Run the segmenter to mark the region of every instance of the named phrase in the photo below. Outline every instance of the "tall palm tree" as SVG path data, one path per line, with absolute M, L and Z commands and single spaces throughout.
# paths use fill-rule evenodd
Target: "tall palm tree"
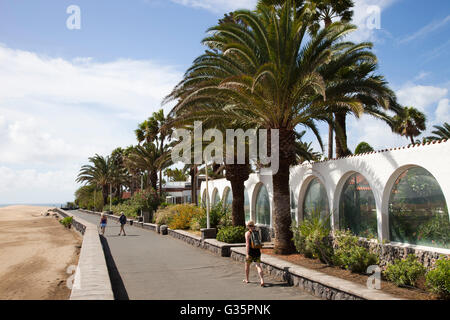
M 332 24 L 334 19 L 340 19 L 342 22 L 347 23 L 351 22 L 353 15 L 354 0 L 296 0 L 294 2 L 300 14 L 304 12 L 312 12 L 312 14 L 309 18 L 310 22 L 309 30 L 311 34 L 317 33 L 320 28 L 320 23 L 323 22 L 326 29 Z M 333 159 L 333 146 L 334 142 L 333 140 L 335 127 L 334 126 L 335 115 L 330 113 L 329 118 L 328 151 L 328 158 Z M 260 3 L 266 5 L 283 5 L 290 0 L 260 0 Z M 343 122 L 343 116 L 341 112 L 339 120 L 342 128 Z M 344 131 L 340 131 L 341 134 L 346 132 L 344 128 Z
M 163 109 L 162 109 L 157 112 L 155 112 L 145 121 L 141 123 L 135 131 L 136 137 L 140 144 L 144 142 L 149 143 L 155 143 L 157 149 L 162 155 L 164 152 L 166 139 L 170 137 L 171 134 L 170 127 L 164 125 L 171 119 L 165 117 Z M 162 193 L 162 170 L 159 170 L 159 188 L 160 196 Z
M 441 126 L 437 126 L 439 125 L 433 126 L 433 128 L 437 129 L 431 132 L 435 135 L 433 136 L 427 137 L 427 139 L 432 140 L 450 139 L 450 124 L 446 123 L 445 123 Z
M 175 89 L 171 97 L 180 99 L 178 108 L 191 108 L 194 116 L 203 116 L 233 119 L 249 127 L 269 129 L 277 129 L 279 133 L 279 170 L 272 175 L 274 192 L 273 224 L 275 231 L 275 251 L 282 254 L 290 253 L 294 250 L 290 227 L 291 219 L 290 212 L 289 167 L 296 163 L 295 128 L 300 125 L 310 128 L 321 142 L 314 118 L 325 121 L 330 110 L 325 106 L 317 102 L 317 96 L 324 97 L 326 88 L 324 80 L 318 71 L 322 65 L 328 63 L 339 48 L 338 44 L 344 35 L 354 30 L 354 26 L 335 22 L 308 39 L 307 32 L 309 25 L 302 15 L 298 15 L 295 6 L 289 1 L 279 9 L 260 5 L 257 11 L 240 10 L 233 14 L 241 23 L 224 23 L 209 29 L 214 33 L 203 42 L 212 49 L 195 60 L 194 64 L 187 72 L 184 79 Z M 204 103 L 212 100 L 218 102 L 218 107 Z M 341 103 L 354 110 L 355 104 Z
M 170 165 L 170 156 L 168 152 L 161 153 L 159 149 L 157 149 L 156 145 L 152 143 L 146 143 L 134 147 L 128 155 L 126 159 L 127 167 L 131 168 L 135 168 L 143 172 L 147 171 L 148 175 L 148 184 L 155 190 L 157 190 L 158 174 L 159 171 L 162 170 Z
M 103 201 L 104 206 L 107 204 L 108 194 L 109 190 L 108 189 L 112 180 L 113 171 L 112 168 L 112 162 L 110 156 L 104 157 L 97 154 L 93 157 L 89 158 L 89 162 L 93 164 L 89 165 L 83 165 L 77 177 L 76 182 L 82 183 L 85 182 L 85 183 L 99 187 L 102 189 Z
M 422 132 L 426 130 L 426 118 L 425 114 L 413 107 L 404 107 L 397 115 L 393 117 L 394 132 L 406 137 L 409 138 L 412 144 L 415 144 L 414 137 L 419 136 Z

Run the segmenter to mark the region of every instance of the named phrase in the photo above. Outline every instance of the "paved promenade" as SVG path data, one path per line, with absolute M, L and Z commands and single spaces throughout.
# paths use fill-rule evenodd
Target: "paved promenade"
M 169 236 L 162 236 L 152 231 L 126 226 L 127 237 L 119 236 L 119 225 L 109 219 L 104 239 L 102 239 L 111 276 L 112 284 L 116 299 L 167 300 L 251 300 L 255 299 L 270 300 L 310 300 L 316 298 L 298 288 L 290 287 L 285 283 L 277 281 L 269 277 L 265 277 L 267 287 L 261 289 L 256 272 L 256 268 L 252 266 L 250 279 L 252 283 L 245 285 L 242 281 L 244 277 L 244 265 L 227 258 L 217 256 L 210 252 L 190 245 Z M 72 210 L 70 213 L 98 225 L 100 217 Z

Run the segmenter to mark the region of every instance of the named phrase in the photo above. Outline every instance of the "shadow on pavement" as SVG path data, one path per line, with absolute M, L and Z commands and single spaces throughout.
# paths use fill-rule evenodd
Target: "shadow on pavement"
M 108 271 L 115 300 L 130 300 L 119 272 L 113 258 L 107 241 L 104 236 L 100 235 L 100 237 L 103 248 L 108 269 Z

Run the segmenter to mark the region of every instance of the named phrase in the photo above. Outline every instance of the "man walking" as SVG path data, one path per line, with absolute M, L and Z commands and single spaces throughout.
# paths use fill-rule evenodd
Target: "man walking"
M 120 229 L 119 236 L 123 233 L 124 236 L 126 236 L 125 229 L 124 231 L 124 226 L 125 226 L 127 222 L 127 218 L 126 217 L 124 214 L 124 212 L 121 212 L 121 215 L 119 219 L 120 225 Z

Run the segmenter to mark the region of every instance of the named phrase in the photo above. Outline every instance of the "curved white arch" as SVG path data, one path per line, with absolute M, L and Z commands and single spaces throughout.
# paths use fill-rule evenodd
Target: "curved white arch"
M 302 184 L 299 192 L 297 214 L 298 221 L 303 221 L 304 202 L 306 195 L 306 193 L 309 187 L 313 180 L 317 179 L 322 186 L 324 187 L 325 191 L 326 191 L 326 184 L 323 182 L 322 178 L 313 174 L 309 174 L 304 180 Z M 331 208 L 330 203 L 330 199 L 328 193 L 326 192 L 326 195 L 329 208 Z M 331 217 L 331 224 L 333 227 L 333 217 Z
M 220 196 L 218 192 L 219 192 L 217 187 L 213 189 L 211 199 L 213 202 L 211 204 L 212 206 L 216 205 L 215 198 L 216 200 L 216 196 L 218 196 L 220 202 Z
M 256 204 L 257 198 L 262 187 L 264 187 L 269 195 L 269 209 L 270 219 L 269 217 L 270 222 L 270 226 L 272 226 L 272 209 L 273 211 L 272 201 L 269 190 L 266 185 L 262 182 L 258 182 L 255 186 L 252 193 L 250 206 L 251 208 L 251 220 L 255 221 L 256 223 Z
M 382 202 L 383 227 L 383 231 L 385 235 L 385 239 L 390 240 L 389 223 L 389 204 L 391 192 L 394 185 L 397 180 L 400 176 L 402 174 L 407 170 L 413 168 L 421 168 L 427 171 L 431 174 L 438 184 L 444 197 L 446 203 L 448 208 L 448 202 L 443 191 L 441 186 L 438 180 L 434 174 L 424 166 L 417 164 L 408 164 L 400 167 L 393 171 L 390 176 L 387 182 L 383 191 Z M 449 212 L 449 220 L 450 218 L 450 210 Z
M 368 177 L 359 171 L 351 170 L 342 175 L 337 184 L 335 190 L 333 202 L 333 217 L 334 227 L 337 231 L 340 227 L 340 214 L 339 210 L 340 206 L 340 200 L 342 193 L 343 188 L 348 179 L 354 174 L 358 174 L 364 177 L 371 189 L 372 194 L 375 200 L 375 204 L 377 212 L 377 233 L 379 238 L 382 231 L 381 224 L 382 226 L 382 221 L 380 215 L 381 211 L 375 195 L 373 183 L 371 181 Z

